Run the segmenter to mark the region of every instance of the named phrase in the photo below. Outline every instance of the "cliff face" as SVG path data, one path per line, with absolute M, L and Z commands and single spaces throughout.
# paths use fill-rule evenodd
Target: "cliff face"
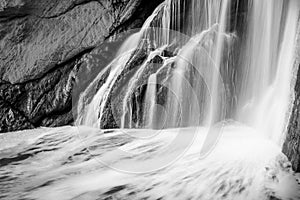
M 292 163 L 293 169 L 298 172 L 300 172 L 300 70 L 299 70 L 297 75 L 297 79 L 295 87 L 295 100 L 293 104 L 292 112 L 290 118 L 287 133 L 283 147 L 283 152 L 287 155 L 289 159 Z
M 292 106 L 292 110 L 289 121 L 285 140 L 283 147 L 283 153 L 287 155 L 287 156 L 292 163 L 293 169 L 298 172 L 300 172 L 300 22 L 299 20 L 298 27 L 296 54 L 295 71 L 297 72 L 296 77 L 295 76 L 296 82 L 294 88 L 294 101 Z
M 106 40 L 114 40 L 114 35 L 119 32 L 134 28 L 139 28 L 162 0 L 149 1 L 145 0 L 90 0 L 0 0 L 0 126 L 0 132 L 4 132 L 42 126 L 57 126 L 72 123 L 73 119 L 71 110 L 72 104 L 71 96 L 73 83 L 80 65 L 80 60 L 99 46 Z

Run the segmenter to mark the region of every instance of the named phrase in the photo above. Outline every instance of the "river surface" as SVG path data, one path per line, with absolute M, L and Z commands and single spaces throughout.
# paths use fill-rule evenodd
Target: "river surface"
M 244 200 L 249 199 L 257 200 L 270 199 L 300 199 L 299 186 L 296 178 L 287 159 L 280 151 L 279 146 L 250 128 L 239 125 L 226 125 L 214 147 L 205 157 L 200 154 L 208 128 L 194 127 L 181 129 L 151 130 L 136 129 L 128 130 L 102 130 L 85 127 L 77 127 L 45 128 L 4 134 L 0 136 L 0 199 L 51 199 L 55 200 L 76 199 L 211 199 Z

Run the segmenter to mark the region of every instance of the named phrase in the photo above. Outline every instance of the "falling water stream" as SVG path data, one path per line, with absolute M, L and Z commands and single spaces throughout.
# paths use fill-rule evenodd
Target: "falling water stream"
M 240 12 L 238 6 L 246 2 L 225 0 L 181 1 L 168 0 L 161 4 L 147 20 L 139 32 L 140 36 L 130 37 L 122 46 L 122 54 L 116 57 L 112 62 L 114 66 L 104 84 L 94 95 L 92 102 L 80 101 L 78 124 L 104 128 L 103 122 L 109 118 L 113 118 L 117 125 L 109 128 L 167 128 L 197 126 L 207 126 L 223 120 L 234 120 L 256 129 L 279 144 L 282 142 L 287 112 L 290 101 L 290 90 L 295 50 L 295 42 L 299 9 L 299 4 L 296 0 L 284 1 L 267 1 L 253 0 L 244 5 L 248 10 L 243 24 L 236 22 L 244 17 L 230 14 Z M 125 92 L 118 94 L 111 92 L 115 88 L 120 88 L 119 77 L 122 71 L 127 72 L 136 49 L 144 49 L 148 45 L 148 57 L 138 66 L 136 71 L 129 80 L 129 84 L 122 86 Z M 157 118 L 165 119 L 164 124 L 158 126 L 149 122 Z M 151 66 L 155 57 L 161 57 L 162 63 Z M 114 104 L 109 100 L 109 96 L 113 99 L 123 99 Z M 112 108 L 106 108 L 109 104 L 121 112 L 114 112 Z M 164 51 L 170 51 L 174 55 L 168 56 L 164 55 Z M 156 102 L 157 106 L 148 106 L 149 102 Z M 104 115 L 109 111 L 113 112 L 112 116 Z M 84 91 L 81 96 L 92 95 Z M 169 72 L 161 76 L 161 70 Z M 162 112 L 151 110 L 159 108 Z M 145 85 L 145 92 L 140 92 Z M 242 30 L 236 26 L 243 26 Z M 153 77 L 162 77 L 156 78 L 154 83 Z
M 0 136 L 0 199 L 166 199 L 226 199 L 230 200 L 263 199 L 300 199 L 299 187 L 288 160 L 280 151 L 283 140 L 291 102 L 291 92 L 295 58 L 300 2 L 296 0 L 166 0 L 160 4 L 146 21 L 141 29 L 137 30 L 122 43 L 110 61 L 80 93 L 79 98 L 74 100 L 76 121 L 74 127 L 46 128 L 4 134 Z M 199 157 L 202 148 L 208 145 L 211 151 L 206 157 Z M 98 67 L 86 59 L 88 69 Z M 206 143 L 208 135 L 217 133 L 210 142 Z

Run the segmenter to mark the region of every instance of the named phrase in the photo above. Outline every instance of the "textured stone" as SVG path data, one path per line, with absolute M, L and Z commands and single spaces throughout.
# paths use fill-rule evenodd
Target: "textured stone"
M 294 94 L 294 99 L 287 129 L 286 137 L 283 146 L 283 153 L 287 155 L 292 164 L 293 169 L 297 172 L 300 172 L 300 20 L 298 24 L 297 44 L 296 53 L 295 72 L 297 72 L 295 79 Z
M 112 30 L 129 18 L 138 1 L 128 1 L 117 3 L 109 3 L 110 1 L 105 1 L 106 5 L 100 1 L 80 1 L 76 3 L 76 1 L 54 1 L 57 6 L 52 5 L 53 1 L 43 1 L 39 5 L 34 2 L 26 2 L 11 8 L 12 7 L 5 8 L 1 16 L 7 19 L 7 14 L 6 9 L 17 10 L 21 7 L 26 7 L 24 13 L 20 13 L 23 17 L 12 20 L 9 19 L 14 16 L 9 15 L 8 20 L 1 23 L 1 32 L 3 32 L 2 38 L 0 46 L 3 50 L 0 55 L 2 62 L 0 68 L 0 74 L 3 80 L 12 83 L 19 83 L 33 79 L 38 78 L 57 65 L 62 63 L 68 60 L 84 50 L 94 47 L 108 37 Z M 50 13 L 49 9 L 54 11 Z M 130 5 L 127 9 L 127 4 Z
M 298 70 L 297 80 L 295 86 L 295 99 L 292 107 L 292 111 L 290 115 L 289 123 L 287 129 L 286 137 L 283 146 L 283 153 L 285 153 L 291 162 L 294 170 L 297 172 L 300 172 L 300 70 Z
M 10 131 L 43 126 L 58 126 L 72 123 L 72 93 L 74 82 L 82 64 L 82 58 L 100 47 L 104 41 L 115 41 L 115 35 L 132 28 L 140 28 L 145 20 L 162 0 L 156 0 L 149 2 L 145 0 L 24 0 L 0 0 L 0 109 L 0 132 Z

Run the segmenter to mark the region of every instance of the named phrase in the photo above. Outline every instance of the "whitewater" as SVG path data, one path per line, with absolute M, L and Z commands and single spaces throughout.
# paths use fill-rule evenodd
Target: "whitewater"
M 74 125 L 55 128 L 45 128 L 0 134 L 0 199 L 60 199 L 151 199 L 252 200 L 300 200 L 300 184 L 298 175 L 293 172 L 291 165 L 286 156 L 281 152 L 293 98 L 292 92 L 296 58 L 296 42 L 300 31 L 298 24 L 300 5 L 299 0 L 278 0 L 274 1 L 250 0 L 245 2 L 237 0 L 165 0 L 144 23 L 143 27 L 126 38 L 108 65 L 95 76 L 86 87 L 82 87 L 80 80 L 87 77 L 77 77 L 76 87 L 82 89 L 73 101 Z M 87 69 L 93 69 L 92 62 L 86 56 Z M 247 8 L 240 11 L 242 4 Z
M 42 129 L 27 131 L 24 139 L 15 135 L 20 133 L 10 133 L 1 139 L 1 155 L 0 180 L 1 199 L 122 199 L 226 199 L 230 200 L 263 199 L 300 199 L 299 185 L 288 160 L 280 151 L 278 146 L 266 138 L 263 138 L 252 129 L 238 125 L 227 125 L 221 138 L 212 153 L 204 159 L 200 157 L 201 144 L 207 131 L 203 128 L 186 128 L 179 130 L 187 137 L 194 137 L 188 148 L 180 143 L 168 146 L 173 141 L 178 129 L 163 130 L 159 136 L 151 139 L 134 139 L 133 136 L 140 138 L 156 133 L 152 130 L 109 130 L 103 131 L 87 127 L 65 127 L 50 129 Z M 119 153 L 120 149 L 126 153 Z

